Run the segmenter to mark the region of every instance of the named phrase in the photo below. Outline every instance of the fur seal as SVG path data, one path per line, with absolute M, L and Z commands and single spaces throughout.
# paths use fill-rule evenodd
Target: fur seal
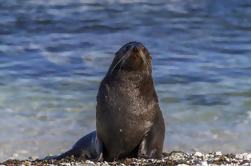
M 152 77 L 152 72 L 151 57 L 147 49 L 140 42 L 131 42 L 126 44 L 118 50 L 110 67 L 106 75 L 102 81 L 97 95 L 96 118 L 96 130 L 83 137 L 74 145 L 72 149 L 58 156 L 49 156 L 44 159 L 60 159 L 72 156 L 80 160 L 86 160 L 103 161 L 101 160 L 111 161 L 127 157 L 160 158 L 162 157 L 162 153 L 165 130 L 164 120 L 159 105 Z
M 164 120 L 159 105 L 152 77 L 152 72 L 151 57 L 148 51 L 144 45 L 138 42 L 129 42 L 119 49 L 115 55 L 114 59 L 106 75 L 102 81 L 97 95 L 96 118 L 96 128 L 98 139 L 103 143 L 103 148 L 104 160 L 111 161 L 122 158 L 127 157 L 162 158 L 162 153 L 165 130 Z

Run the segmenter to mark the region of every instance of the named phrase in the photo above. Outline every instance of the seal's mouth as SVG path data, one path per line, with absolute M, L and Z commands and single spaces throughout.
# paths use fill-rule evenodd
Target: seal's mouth
M 151 58 L 147 50 L 141 43 L 135 42 L 130 42 L 123 46 L 116 54 L 116 62 L 113 66 L 111 70 L 112 72 L 116 70 L 124 70 L 131 71 L 142 70 L 146 70 L 148 73 L 151 69 L 150 70 L 151 64 Z

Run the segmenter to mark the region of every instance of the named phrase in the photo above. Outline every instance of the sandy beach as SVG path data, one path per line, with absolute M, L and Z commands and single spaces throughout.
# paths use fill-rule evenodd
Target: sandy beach
M 223 154 L 222 152 L 204 153 L 199 152 L 191 153 L 186 153 L 179 151 L 174 151 L 170 153 L 163 153 L 163 159 L 147 159 L 125 158 L 127 159 L 111 162 L 95 162 L 87 160 L 85 161 L 78 161 L 73 157 L 60 160 L 59 161 L 55 160 L 45 160 L 41 162 L 35 161 L 30 158 L 29 160 L 8 160 L 0 164 L 0 166 L 9 166 L 20 165 L 24 166 L 37 165 L 47 165 L 52 166 L 56 165 L 71 166 L 90 166 L 94 165 L 99 166 L 108 166 L 110 165 L 115 166 L 119 165 L 120 166 L 124 166 L 128 165 L 132 166 L 145 165 L 177 165 L 181 166 L 192 165 L 201 165 L 205 166 L 212 165 L 236 165 L 251 166 L 251 153 L 229 154 Z

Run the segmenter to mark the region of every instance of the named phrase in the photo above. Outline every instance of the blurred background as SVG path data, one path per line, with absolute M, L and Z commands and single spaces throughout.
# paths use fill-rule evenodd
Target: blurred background
M 121 46 L 130 41 L 138 41 L 143 43 L 149 50 L 153 58 L 153 74 L 155 85 L 166 124 L 165 151 L 180 150 L 186 152 L 200 151 L 204 152 L 221 151 L 227 153 L 251 152 L 251 31 L 251 1 L 247 0 L 105 0 L 11 0 L 6 1 L 0 0 L 0 162 L 9 158 L 24 159 L 30 156 L 43 157 L 50 154 L 57 154 L 68 150 L 81 137 L 95 129 L 95 116 L 96 96 L 99 85 L 112 61 L 114 54 Z

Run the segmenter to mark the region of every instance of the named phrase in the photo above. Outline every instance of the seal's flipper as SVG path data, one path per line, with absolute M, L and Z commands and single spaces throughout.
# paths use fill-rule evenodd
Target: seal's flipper
M 103 145 L 101 141 L 97 138 L 96 131 L 94 131 L 92 132 L 78 140 L 72 148 L 72 149 L 68 151 L 57 156 L 50 156 L 43 159 L 42 160 L 54 159 L 59 160 L 68 157 L 74 156 L 76 159 L 81 160 L 87 160 L 98 161 L 102 161 L 103 159 Z
M 163 117 L 158 114 L 157 115 L 154 122 L 155 123 L 149 132 L 144 136 L 142 141 L 139 147 L 138 152 L 138 157 L 143 158 L 161 158 L 162 156 L 163 145 L 164 137 L 163 132 L 164 134 L 165 129 L 166 128 L 162 127 L 164 123 Z

